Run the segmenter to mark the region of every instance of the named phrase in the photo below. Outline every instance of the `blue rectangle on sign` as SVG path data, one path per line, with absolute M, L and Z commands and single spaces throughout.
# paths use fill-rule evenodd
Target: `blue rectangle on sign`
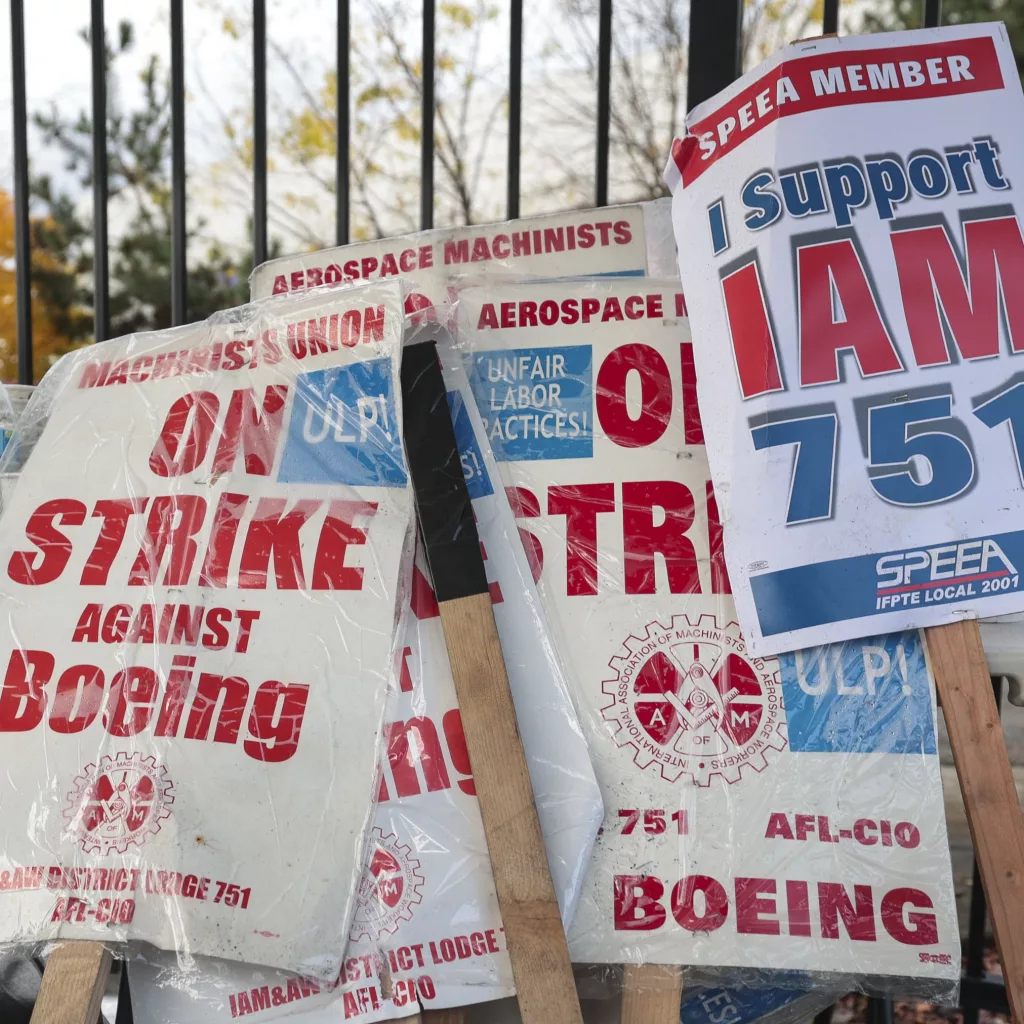
M 780 988 L 758 989 L 737 986 L 733 988 L 688 989 L 684 995 L 681 1008 L 681 1024 L 750 1024 L 801 999 L 807 994 L 805 990 Z M 806 986 L 811 982 L 808 976 L 799 972 L 778 971 L 773 974 L 773 979 L 777 977 L 780 985 L 788 981 Z
M 779 656 L 784 701 L 790 746 L 794 752 L 911 753 L 935 754 L 936 748 L 931 691 L 921 639 L 916 630 L 790 652 Z
M 400 433 L 396 422 L 391 360 L 382 358 L 302 374 L 297 377 L 287 439 L 278 474 L 278 481 L 293 483 L 337 483 L 351 485 L 406 486 L 406 475 Z
M 766 636 L 903 609 L 962 604 L 976 605 L 982 599 L 1019 592 L 1021 583 L 1020 567 L 1024 565 L 1024 530 L 991 536 L 825 561 L 751 576 L 750 585 L 762 634 Z
M 470 498 L 474 499 L 494 494 L 493 490 L 462 394 L 456 390 L 446 392 L 457 445 Z
M 592 349 L 589 345 L 482 351 L 474 353 L 471 383 L 492 451 L 499 461 L 587 458 L 593 455 L 593 431 Z

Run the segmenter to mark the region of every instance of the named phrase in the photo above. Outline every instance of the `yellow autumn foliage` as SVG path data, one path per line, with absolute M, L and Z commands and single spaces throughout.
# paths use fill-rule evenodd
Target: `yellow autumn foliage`
M 0 381 L 13 384 L 18 379 L 14 203 L 10 194 L 0 189 Z M 36 382 L 60 356 L 83 343 L 74 343 L 56 326 L 61 314 L 80 317 L 89 315 L 83 310 L 58 311 L 50 308 L 40 295 L 37 287 L 32 288 L 32 319 L 34 378 Z M 37 250 L 33 251 L 33 266 L 39 270 L 59 271 L 65 269 L 48 253 Z

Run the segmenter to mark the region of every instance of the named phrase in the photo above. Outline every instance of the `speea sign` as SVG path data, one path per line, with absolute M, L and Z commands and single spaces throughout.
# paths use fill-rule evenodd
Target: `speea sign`
M 1016 196 L 1024 177 L 1024 140 L 1010 127 L 1024 119 L 1024 98 L 1005 25 L 978 25 L 808 41 L 788 47 L 691 113 L 668 168 L 683 288 L 699 345 L 694 346 L 699 403 L 740 623 L 752 651 L 760 656 L 904 629 L 1024 611 L 1024 529 L 1024 293 L 1014 284 L 1024 272 L 1024 230 Z
M 887 608 L 953 600 L 986 592 L 1016 589 L 1019 579 L 1017 567 L 995 539 L 985 539 L 911 550 L 884 556 L 877 560 L 877 608 Z

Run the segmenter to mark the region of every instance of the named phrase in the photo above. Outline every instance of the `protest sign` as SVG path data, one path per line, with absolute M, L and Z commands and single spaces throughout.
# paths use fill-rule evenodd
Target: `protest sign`
M 569 274 L 668 275 L 675 273 L 675 251 L 666 200 L 522 219 L 512 222 L 438 229 L 271 260 L 256 268 L 249 279 L 253 299 L 326 285 L 341 285 L 359 281 L 403 278 L 416 283 L 406 299 L 406 311 L 433 318 L 426 310 L 446 303 L 449 278 L 454 274 L 510 271 L 542 277 L 555 277 Z
M 686 138 L 676 143 L 668 169 L 684 289 L 695 327 L 698 386 L 739 614 L 753 652 L 764 654 L 873 633 L 1024 610 L 1024 533 L 1019 528 L 1022 476 L 1017 448 L 1024 307 L 1012 282 L 1024 269 L 1024 243 L 1012 198 L 1024 172 L 1024 103 L 1013 54 L 1001 24 L 795 43 L 689 114 Z
M 390 1020 L 425 1008 L 462 1006 L 515 994 L 500 915 L 438 608 L 424 559 L 419 555 L 407 594 L 400 655 L 386 714 L 379 795 L 343 971 L 337 986 L 318 985 L 281 973 L 208 959 L 180 967 L 176 957 L 145 954 L 131 965 L 133 1001 L 140 1016 L 153 1024 L 175 1024 L 185 1018 L 198 1024 L 252 1015 L 255 1021 L 323 1004 L 325 1019 Z M 566 682 L 542 614 L 532 574 L 459 360 L 449 352 L 444 374 L 465 476 L 484 549 L 495 612 L 513 690 L 552 873 L 565 920 L 570 921 L 603 812 L 600 794 Z M 385 964 L 392 995 L 384 995 L 380 974 Z
M 402 291 L 394 284 L 246 306 L 191 326 L 105 342 L 67 356 L 42 382 L 25 417 L 49 416 L 4 511 L 0 548 L 0 588 L 5 610 L 0 697 L 2 841 L 0 845 L 0 943 L 57 938 L 149 942 L 159 947 L 271 965 L 330 980 L 338 975 L 361 867 L 393 641 L 399 579 L 411 532 L 411 500 L 402 450 L 398 362 L 403 331 Z
M 575 962 L 695 965 L 770 986 L 777 968 L 804 972 L 809 985 L 899 985 L 949 996 L 959 975 L 959 944 L 935 738 L 935 699 L 918 633 L 911 632 L 766 659 L 749 652 L 735 619 L 715 499 L 709 480 L 693 377 L 693 351 L 682 296 L 673 282 L 612 280 L 462 289 L 457 306 L 459 341 L 468 351 L 475 397 L 539 575 L 541 599 L 565 655 L 607 807 L 604 825 L 569 938 Z

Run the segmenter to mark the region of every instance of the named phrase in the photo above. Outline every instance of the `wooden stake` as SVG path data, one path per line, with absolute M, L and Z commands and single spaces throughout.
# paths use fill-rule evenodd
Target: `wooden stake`
M 675 1024 L 679 1021 L 683 986 L 682 967 L 673 965 L 624 965 L 623 996 L 619 1024 Z
M 422 1018 L 423 1024 L 464 1024 L 465 1018 L 465 1009 L 460 1007 L 446 1009 L 424 1010 Z
M 569 956 L 517 724 L 489 594 L 438 602 L 488 843 L 497 893 L 524 1022 L 582 1022 Z
M 1013 1019 L 1024 1022 L 1024 822 L 1010 764 L 1003 731 L 976 619 L 925 629 L 930 662 L 948 733 L 975 852 L 985 891 Z
M 583 1024 L 568 952 L 495 621 L 476 528 L 447 403 L 445 385 L 433 342 L 408 346 L 403 355 L 404 436 L 420 526 L 453 673 L 523 1024 Z
M 102 943 L 94 941 L 68 941 L 56 947 L 47 960 L 40 990 L 31 1018 L 31 1024 L 96 1024 L 112 963 L 112 954 Z

